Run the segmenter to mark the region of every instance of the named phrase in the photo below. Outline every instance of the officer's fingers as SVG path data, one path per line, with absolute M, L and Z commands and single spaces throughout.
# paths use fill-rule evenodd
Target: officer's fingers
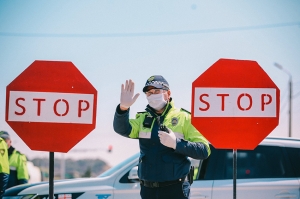
M 128 91 L 130 92 L 134 91 L 134 82 L 130 79 L 128 83 Z
M 161 138 L 161 136 L 162 136 L 160 131 L 158 131 L 158 137 Z
M 129 82 L 130 81 L 126 80 L 125 89 L 125 91 L 128 91 L 129 86 Z
M 133 102 L 135 102 L 137 98 L 138 98 L 140 94 L 138 92 L 133 98 Z
M 165 137 L 161 137 L 160 140 L 160 144 L 161 142 L 164 146 L 166 142 L 166 138 Z
M 162 131 L 158 131 L 158 136 L 161 138 L 165 136 L 166 132 Z
M 169 134 L 172 133 L 174 133 L 171 129 L 166 127 L 168 130 Z
M 160 134 L 158 135 L 161 143 L 164 141 L 164 137 Z
M 123 83 L 121 86 L 121 93 L 125 91 L 125 88 Z
M 130 79 L 129 84 L 129 91 L 134 92 L 134 85 L 135 85 L 133 81 Z

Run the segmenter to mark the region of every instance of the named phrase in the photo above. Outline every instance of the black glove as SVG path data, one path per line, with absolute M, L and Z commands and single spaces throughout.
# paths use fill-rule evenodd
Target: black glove
M 159 129 L 160 131 L 164 131 L 168 133 L 169 133 L 169 131 L 165 125 L 161 124 Z

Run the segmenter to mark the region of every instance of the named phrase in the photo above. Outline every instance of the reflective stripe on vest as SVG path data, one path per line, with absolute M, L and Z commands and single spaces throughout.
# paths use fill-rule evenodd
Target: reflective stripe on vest
M 151 132 L 139 132 L 139 138 L 151 139 Z M 174 133 L 176 137 L 176 138 L 183 139 L 184 139 L 184 135 L 182 133 L 174 132 Z

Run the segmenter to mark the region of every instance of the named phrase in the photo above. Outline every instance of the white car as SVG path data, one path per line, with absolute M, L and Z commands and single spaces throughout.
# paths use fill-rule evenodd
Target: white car
M 300 139 L 278 138 L 266 138 L 253 150 L 237 150 L 237 198 L 248 199 L 291 198 L 300 199 Z M 139 155 L 138 153 L 127 160 L 103 173 L 99 176 L 95 178 L 77 179 L 59 181 L 54 183 L 55 199 L 136 199 L 140 198 L 139 192 L 140 188 L 137 173 L 137 167 Z M 193 162 L 193 164 L 197 164 L 194 183 L 192 184 L 190 198 L 193 199 L 205 198 L 216 199 L 233 199 L 233 169 L 232 150 L 226 150 L 216 149 L 211 146 L 212 153 L 209 158 L 203 161 Z M 37 184 L 30 184 L 13 187 L 6 191 L 3 199 L 48 199 L 49 186 L 48 182 Z

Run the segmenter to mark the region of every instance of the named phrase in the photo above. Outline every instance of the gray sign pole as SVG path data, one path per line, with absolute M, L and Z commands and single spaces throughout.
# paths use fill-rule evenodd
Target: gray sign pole
M 49 152 L 49 199 L 54 199 L 54 152 Z
M 233 199 L 236 199 L 236 187 L 237 171 L 237 150 L 235 149 L 233 149 Z

